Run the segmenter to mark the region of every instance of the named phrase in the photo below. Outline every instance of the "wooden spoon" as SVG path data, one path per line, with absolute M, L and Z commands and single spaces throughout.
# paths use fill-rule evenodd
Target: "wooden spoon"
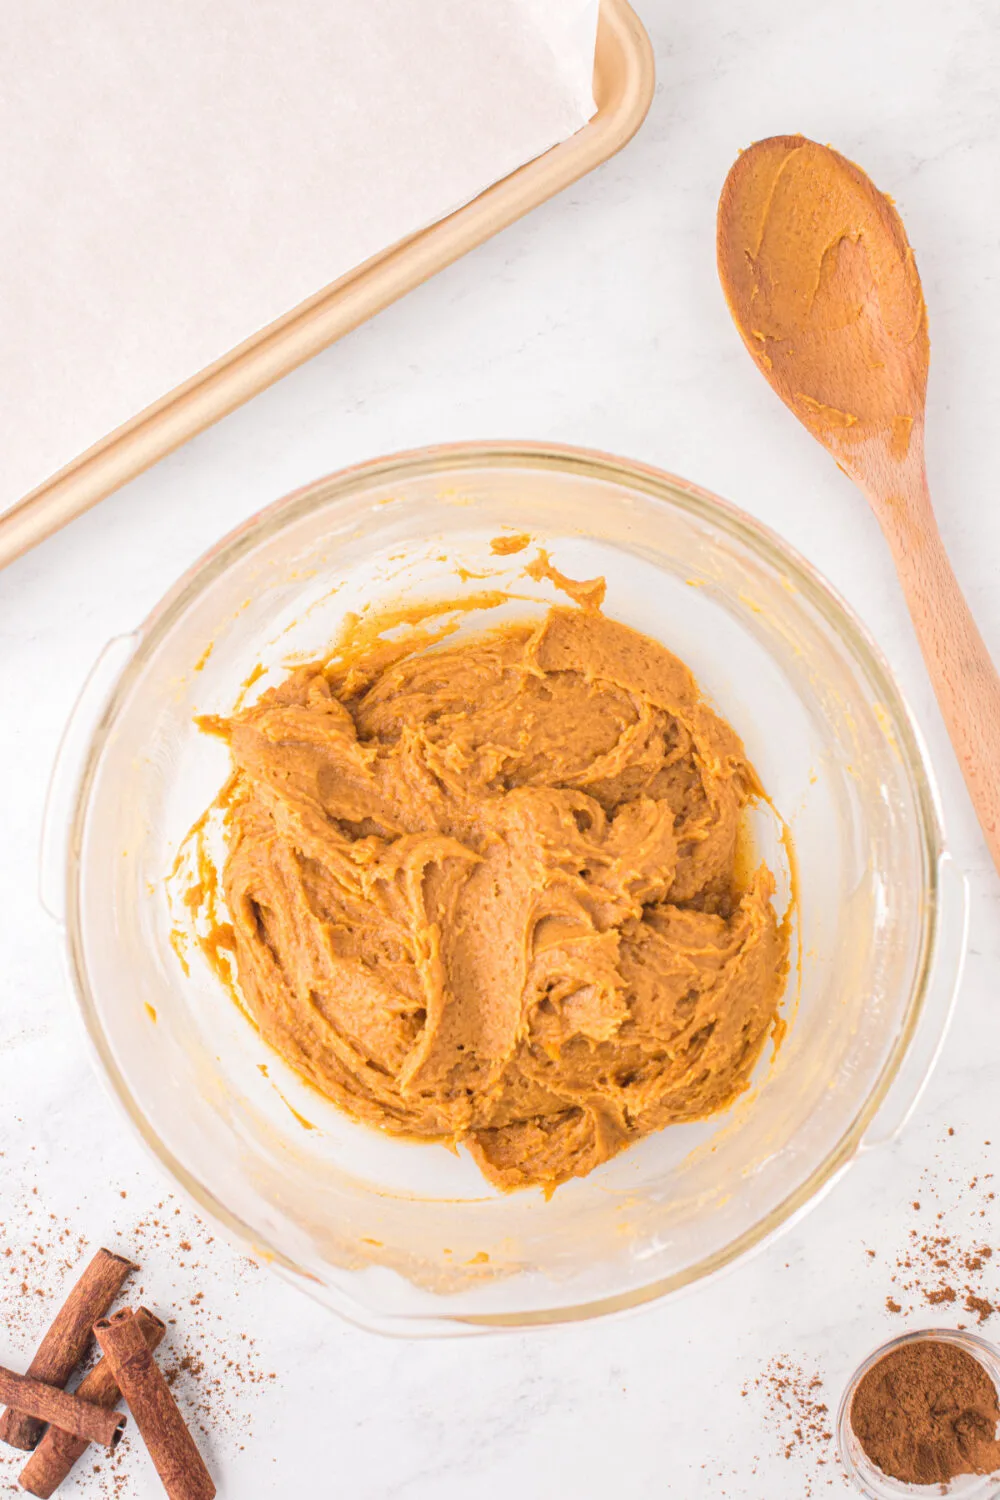
M 718 268 L 730 311 L 747 348 L 774 390 L 865 494 L 888 540 L 938 701 L 995 865 L 1000 871 L 1000 681 L 950 565 L 933 515 L 924 461 L 925 398 L 929 356 L 926 310 L 913 254 L 896 208 L 858 167 L 834 151 L 797 135 L 762 140 L 742 153 L 727 177 L 719 203 L 717 233 Z

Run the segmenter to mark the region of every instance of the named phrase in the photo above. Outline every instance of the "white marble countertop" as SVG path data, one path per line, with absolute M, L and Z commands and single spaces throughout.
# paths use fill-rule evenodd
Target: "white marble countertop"
M 0 908 L 4 929 L 0 1056 L 0 1285 L 38 1288 L 37 1313 L 0 1326 L 0 1363 L 20 1365 L 76 1251 L 66 1232 L 138 1246 L 150 1298 L 180 1307 L 167 1358 L 197 1355 L 176 1377 L 183 1401 L 213 1405 L 205 1443 L 224 1496 L 247 1500 L 313 1494 L 370 1500 L 633 1495 L 779 1500 L 850 1492 L 821 1436 L 802 1445 L 768 1414 L 766 1367 L 782 1357 L 825 1382 L 818 1398 L 834 1404 L 852 1366 L 880 1339 L 907 1326 L 963 1319 L 960 1303 L 924 1307 L 891 1279 L 911 1233 L 942 1210 L 959 1246 L 1000 1242 L 988 1189 L 1000 1062 L 1000 889 L 964 793 L 883 541 L 863 502 L 755 374 L 728 319 L 713 265 L 716 193 L 738 148 L 763 135 L 799 130 L 839 146 L 897 198 L 918 257 L 930 310 L 929 468 L 943 534 L 988 644 L 1000 656 L 998 367 L 1000 202 L 996 193 L 998 21 L 992 0 L 954 0 L 947 6 L 905 0 L 678 4 L 639 0 L 656 49 L 659 84 L 648 122 L 623 155 L 416 292 L 87 515 L 0 575 L 0 774 L 4 784 Z M 338 1322 L 195 1226 L 114 1115 L 83 1053 L 56 934 L 34 895 L 42 803 L 59 734 L 88 669 L 107 638 L 133 627 L 184 567 L 239 520 L 297 485 L 356 460 L 431 441 L 488 437 L 552 439 L 628 454 L 692 478 L 760 516 L 818 564 L 867 622 L 890 659 L 924 729 L 941 784 L 951 848 L 972 882 L 970 951 L 956 1022 L 916 1118 L 895 1144 L 865 1156 L 810 1215 L 766 1251 L 710 1287 L 623 1318 L 526 1336 L 407 1343 L 388 1341 Z M 87 1472 L 71 1495 L 155 1495 L 153 1472 L 135 1450 L 113 1471 Z M 1000 1293 L 1000 1254 L 976 1278 L 982 1296 Z M 1 1456 L 0 1482 L 14 1482 L 18 1463 Z

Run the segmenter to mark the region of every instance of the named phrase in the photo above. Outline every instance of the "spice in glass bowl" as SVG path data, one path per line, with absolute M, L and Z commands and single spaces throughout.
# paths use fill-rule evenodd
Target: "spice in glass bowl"
M 904 1340 L 877 1359 L 860 1379 L 850 1404 L 850 1425 L 865 1454 L 882 1473 L 909 1485 L 945 1484 L 960 1475 L 989 1474 L 1000 1469 L 1000 1443 L 997 1439 L 1000 1404 L 996 1383 L 980 1359 L 951 1339 L 928 1337 Z

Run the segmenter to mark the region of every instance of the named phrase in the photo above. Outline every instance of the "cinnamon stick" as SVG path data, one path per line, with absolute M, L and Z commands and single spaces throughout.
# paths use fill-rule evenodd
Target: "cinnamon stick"
M 49 1500 L 89 1446 L 86 1442 L 56 1427 L 49 1427 L 19 1476 L 20 1487 L 41 1500 Z M 105 1409 L 114 1407 L 122 1395 L 107 1360 L 102 1358 L 78 1385 L 75 1395 Z M 158 1346 L 166 1332 L 165 1324 L 146 1308 L 140 1307 L 135 1314 L 135 1319 L 151 1352 Z
M 0 1400 L 15 1406 L 18 1411 L 28 1414 L 42 1424 L 51 1423 L 74 1435 L 107 1447 L 115 1447 L 128 1420 L 123 1414 L 99 1407 L 46 1383 L 0 1367 Z
M 95 1324 L 95 1335 L 117 1383 L 126 1400 L 170 1500 L 213 1500 L 216 1489 L 170 1390 L 146 1343 L 140 1326 L 130 1310 L 126 1309 Z
M 27 1371 L 28 1377 L 54 1387 L 64 1387 L 86 1350 L 95 1321 L 104 1316 L 130 1272 L 136 1268 L 131 1261 L 102 1248 L 97 1252 L 76 1283 L 45 1334 Z M 11 1406 L 0 1417 L 0 1440 L 20 1449 L 32 1450 L 42 1436 L 43 1424 L 29 1414 Z

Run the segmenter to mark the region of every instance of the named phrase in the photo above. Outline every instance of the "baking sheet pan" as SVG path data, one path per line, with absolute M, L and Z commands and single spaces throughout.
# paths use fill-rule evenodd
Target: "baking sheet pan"
M 625 0 L 602 0 L 596 46 L 594 88 L 597 113 L 581 131 L 494 185 L 450 216 L 379 254 L 307 300 L 115 430 L 0 517 L 0 567 L 10 561 L 425 280 L 603 162 L 624 146 L 641 125 L 653 96 L 654 72 L 651 46 L 641 23 Z

